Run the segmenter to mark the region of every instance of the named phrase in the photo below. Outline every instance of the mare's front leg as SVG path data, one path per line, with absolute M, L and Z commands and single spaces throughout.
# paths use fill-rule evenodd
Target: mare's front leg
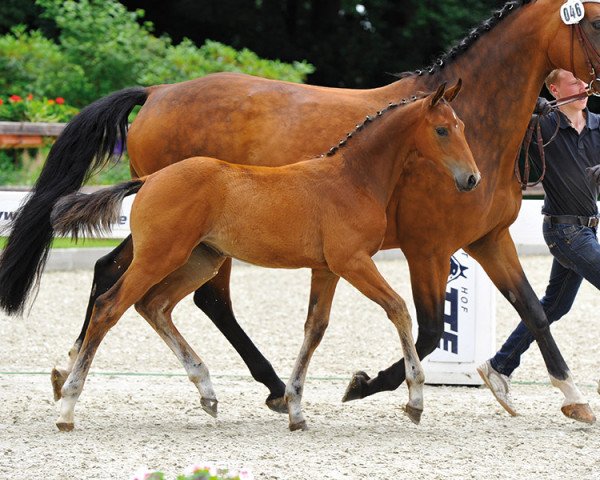
M 117 281 L 123 274 L 129 266 L 133 257 L 131 235 L 108 254 L 98 260 L 95 265 L 94 272 L 94 276 L 84 322 L 79 336 L 68 353 L 69 360 L 66 368 L 53 368 L 51 375 L 51 381 L 53 389 L 55 402 L 61 398 L 61 389 L 72 369 L 81 348 L 91 317 L 94 305 L 98 297 L 107 292 Z
M 229 257 L 221 267 L 217 275 L 199 288 L 194 295 L 194 302 L 210 319 L 233 346 L 249 369 L 253 378 L 266 386 L 269 390 L 269 394 L 266 400 L 266 404 L 271 410 L 281 413 L 287 412 L 287 407 L 284 400 L 285 388 L 284 382 L 278 377 L 271 364 L 261 353 L 237 322 L 232 307 L 230 296 L 230 283 L 231 261 Z
M 158 284 L 151 288 L 141 300 L 135 304 L 135 308 L 148 322 L 173 352 L 184 367 L 190 380 L 197 388 L 201 397 L 201 405 L 204 411 L 216 418 L 217 414 L 217 401 L 208 370 L 205 364 L 189 345 L 172 322 L 172 310 L 182 299 L 212 277 L 226 258 L 200 244 L 194 251 L 186 264 L 171 274 Z
M 423 408 L 423 395 L 424 373 L 413 341 L 411 320 L 408 310 L 404 301 L 388 284 L 379 272 L 370 256 L 359 253 L 336 268 L 332 266 L 333 270 L 345 279 L 366 296 L 381 306 L 397 329 L 404 354 L 405 371 L 409 392 L 409 400 L 404 409 L 413 423 L 419 424 Z
M 408 257 L 411 284 L 416 310 L 418 326 L 418 334 L 415 348 L 420 359 L 424 358 L 437 348 L 444 329 L 443 316 L 450 257 L 443 255 L 431 256 L 416 254 Z M 373 378 L 363 371 L 359 371 L 354 374 L 341 401 L 345 402 L 366 397 L 382 391 L 388 391 L 395 390 L 404 382 L 406 373 L 404 359 L 401 359 L 386 369 L 381 371 Z
M 513 306 L 536 340 L 547 368 L 552 384 L 561 390 L 565 397 L 561 410 L 567 417 L 587 423 L 595 423 L 595 417 L 589 405 L 577 387 L 565 362 L 550 332 L 549 324 L 538 298 L 533 290 L 526 277 L 519 261 L 514 243 L 507 228 L 505 228 L 491 233 L 466 249 L 482 266 L 495 285 Z
M 569 417 L 587 423 L 592 423 L 596 420 L 589 406 L 574 383 L 566 364 L 551 335 L 547 320 L 538 299 L 526 278 L 517 256 L 516 249 L 507 228 L 489 234 L 466 249 L 482 266 L 496 286 L 514 307 L 536 338 L 549 372 L 553 384 L 563 392 L 565 399 L 562 409 L 563 413 Z M 438 296 L 428 293 L 427 289 L 418 289 L 419 285 L 412 280 L 413 292 L 418 313 L 419 333 L 420 340 L 422 324 L 432 327 L 423 331 L 424 344 L 437 344 L 443 331 L 443 294 Z M 401 360 L 371 379 L 363 372 L 358 372 L 351 382 L 346 393 L 345 400 L 351 400 L 365 397 L 384 390 L 391 390 L 397 388 L 404 378 L 404 370 Z M 411 279 L 417 272 L 417 268 L 413 269 L 411 264 Z M 426 286 L 428 282 L 419 282 L 421 286 Z M 436 332 L 437 318 L 439 322 L 439 330 Z M 437 309 L 438 298 L 442 299 Z M 430 337 L 429 343 L 425 337 Z
M 304 340 L 292 373 L 286 388 L 285 397 L 289 414 L 289 427 L 292 431 L 301 429 L 306 431 L 307 427 L 301 408 L 301 401 L 306 374 L 311 357 L 321 340 L 328 325 L 331 306 L 336 286 L 340 278 L 328 270 L 312 270 L 311 288 L 307 318 L 304 329 Z

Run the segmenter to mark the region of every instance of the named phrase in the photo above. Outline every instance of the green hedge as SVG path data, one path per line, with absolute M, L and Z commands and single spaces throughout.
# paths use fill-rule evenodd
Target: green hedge
M 167 35 L 159 37 L 152 34 L 152 23 L 143 22 L 143 10 L 131 12 L 115 0 L 36 0 L 37 4 L 43 8 L 45 17 L 56 23 L 59 33 L 56 42 L 47 38 L 39 31 L 27 32 L 24 26 L 15 26 L 9 34 L 0 37 L 0 95 L 33 95 L 37 97 L 63 97 L 69 104 L 80 108 L 111 92 L 133 85 L 147 85 L 178 82 L 220 71 L 234 71 L 301 83 L 315 69 L 306 62 L 283 63 L 279 61 L 262 59 L 248 49 L 239 50 L 210 40 L 199 48 L 186 38 L 176 46 Z

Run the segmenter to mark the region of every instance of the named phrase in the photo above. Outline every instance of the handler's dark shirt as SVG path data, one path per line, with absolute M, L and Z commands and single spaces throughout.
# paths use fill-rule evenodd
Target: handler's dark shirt
M 572 127 L 567 117 L 558 110 L 540 118 L 544 143 L 548 142 L 556 130 L 558 118 L 560 115 L 560 128 L 554 140 L 544 148 L 546 163 L 546 173 L 542 182 L 545 192 L 545 198 L 543 212 L 550 215 L 566 215 L 593 216 L 598 214 L 597 201 L 599 189 L 585 168 L 600 164 L 600 116 L 585 109 L 586 125 L 580 134 Z M 532 163 L 536 170 L 541 171 L 541 163 L 534 134 L 534 139 L 531 143 L 529 152 Z

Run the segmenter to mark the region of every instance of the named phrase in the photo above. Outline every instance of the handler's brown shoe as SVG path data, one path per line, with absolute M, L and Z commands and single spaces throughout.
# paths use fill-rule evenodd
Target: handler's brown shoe
M 492 392 L 495 397 L 500 404 L 510 415 L 514 416 L 518 415 L 513 405 L 512 399 L 510 395 L 510 378 L 507 376 L 496 371 L 491 365 L 490 359 L 478 367 L 477 370 L 481 378 Z

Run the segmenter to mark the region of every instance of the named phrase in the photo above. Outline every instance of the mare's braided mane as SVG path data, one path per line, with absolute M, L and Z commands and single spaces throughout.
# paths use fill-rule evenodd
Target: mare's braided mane
M 469 34 L 444 54 L 437 59 L 427 68 L 395 74 L 396 77 L 403 78 L 414 75 L 421 76 L 427 73 L 431 75 L 440 70 L 450 63 L 462 53 L 466 51 L 475 43 L 477 39 L 497 25 L 503 19 L 520 7 L 533 1 L 534 0 L 510 0 L 502 8 L 494 12 L 492 16 L 470 31 Z

